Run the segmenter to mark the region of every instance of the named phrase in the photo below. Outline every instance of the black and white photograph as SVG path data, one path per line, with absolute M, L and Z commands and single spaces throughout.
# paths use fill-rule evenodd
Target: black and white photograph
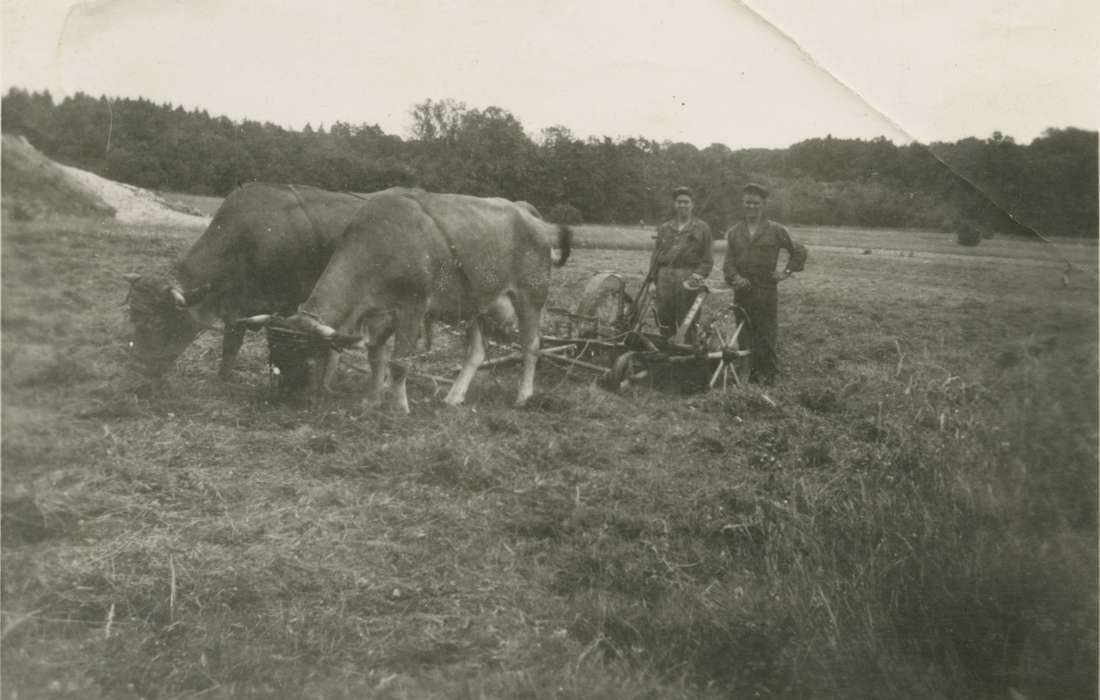
M 733 698 L 1063 700 L 1098 698 L 1100 262 L 1100 6 L 1093 0 L 834 0 L 594 0 L 0 0 L 0 700 L 356 699 L 705 700 Z

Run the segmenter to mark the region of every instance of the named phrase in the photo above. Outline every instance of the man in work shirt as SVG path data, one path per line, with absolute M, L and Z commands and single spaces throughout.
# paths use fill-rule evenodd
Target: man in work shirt
M 792 241 L 788 232 L 784 227 L 769 220 L 763 215 L 769 192 L 758 184 L 748 184 L 743 189 L 744 220 L 727 231 L 727 250 L 723 266 L 724 279 L 735 291 L 735 300 L 746 312 L 751 323 L 753 346 L 753 372 L 764 381 L 770 383 L 778 372 L 778 344 L 777 283 L 792 273 L 803 270 L 807 255 L 806 247 Z M 786 249 L 790 255 L 783 273 L 776 270 L 780 249 Z
M 697 293 L 696 289 L 702 284 L 713 268 L 712 234 L 708 225 L 693 215 L 693 195 L 688 187 L 678 187 L 673 191 L 675 218 L 662 224 L 658 230 L 656 244 L 651 259 L 648 280 L 656 283 L 656 310 L 658 323 L 663 334 L 672 336 L 686 315 Z

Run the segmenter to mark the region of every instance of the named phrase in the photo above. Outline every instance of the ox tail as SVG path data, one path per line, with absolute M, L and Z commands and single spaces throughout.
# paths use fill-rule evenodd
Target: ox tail
M 570 256 L 573 238 L 573 231 L 569 226 L 562 224 L 558 224 L 558 240 L 559 256 L 554 262 L 555 266 L 560 267 L 564 265 Z

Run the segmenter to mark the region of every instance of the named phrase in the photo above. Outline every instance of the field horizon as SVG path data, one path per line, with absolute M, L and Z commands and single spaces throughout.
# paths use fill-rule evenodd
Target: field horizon
M 955 234 L 927 229 L 891 229 L 844 226 L 786 224 L 796 237 L 805 244 L 820 248 L 856 248 L 870 253 L 921 256 L 929 254 L 1022 259 L 1032 262 L 1063 266 L 1067 263 L 1078 265 L 1087 273 L 1097 266 L 1097 240 L 1077 237 L 1051 237 L 1041 240 L 1031 236 L 1006 234 L 984 240 L 980 246 L 968 247 L 954 245 Z M 650 250 L 657 224 L 625 225 L 583 223 L 574 226 L 576 246 L 586 248 L 634 250 Z M 217 197 L 158 192 L 166 201 L 179 203 L 182 207 L 212 216 L 224 198 Z M 721 231 L 716 231 L 714 251 L 718 259 L 724 254 L 725 244 Z

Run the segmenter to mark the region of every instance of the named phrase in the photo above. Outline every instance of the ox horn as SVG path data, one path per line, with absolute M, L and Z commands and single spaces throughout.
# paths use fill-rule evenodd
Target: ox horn
M 123 275 L 124 279 L 132 285 L 136 283 L 141 277 L 141 275 L 137 273 L 124 273 Z
M 271 314 L 262 314 L 249 317 L 239 318 L 234 322 L 238 325 L 242 325 L 252 330 L 257 330 L 267 325 L 274 316 Z
M 168 289 L 169 294 L 177 306 L 183 307 L 187 306 L 187 300 L 182 290 L 178 286 L 173 286 Z
M 311 314 L 305 313 L 299 313 L 298 316 L 300 322 L 311 330 L 325 338 L 330 338 L 338 334 L 335 329 L 325 324 Z

